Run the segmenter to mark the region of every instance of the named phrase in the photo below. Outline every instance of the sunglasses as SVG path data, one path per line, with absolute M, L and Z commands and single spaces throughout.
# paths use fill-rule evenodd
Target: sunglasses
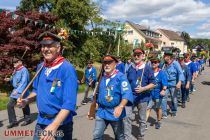
M 115 61 L 104 61 L 104 65 L 113 63 Z
M 152 64 L 156 64 L 160 62 L 158 61 L 151 61 Z
M 133 54 L 134 57 L 137 57 L 135 56 L 139 57 L 143 54 Z

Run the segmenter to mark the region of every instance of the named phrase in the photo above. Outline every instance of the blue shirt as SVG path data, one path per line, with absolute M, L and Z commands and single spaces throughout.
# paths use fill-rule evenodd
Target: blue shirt
M 192 75 L 189 67 L 185 65 L 183 65 L 182 68 L 185 79 L 186 80 L 182 81 L 182 85 L 186 85 L 188 81 L 191 81 L 192 79 Z
M 192 76 L 194 72 L 195 73 L 197 70 L 196 64 L 192 62 L 188 63 L 185 63 L 188 67 L 190 71 L 190 72 Z
M 69 115 L 67 117 L 63 122 L 61 125 L 69 122 L 72 121 L 73 116 L 76 115 L 76 111 L 75 113 L 76 108 L 77 90 L 78 89 L 77 78 L 76 72 L 74 68 L 69 62 L 65 60 L 58 68 L 52 70 L 48 76 L 47 77 L 46 72 L 47 68 L 45 66 L 40 73 L 36 78 L 33 84 L 33 92 L 37 94 L 36 99 L 39 113 L 38 117 L 37 122 L 41 124 L 48 125 L 52 123 L 54 119 L 50 119 L 43 118 L 39 115 L 42 114 L 54 115 L 58 114 L 61 109 L 65 109 L 70 111 Z M 42 64 L 38 65 L 38 69 L 40 68 Z M 55 86 L 53 86 L 53 81 L 55 84 Z
M 200 59 L 199 61 L 200 65 L 205 64 L 205 63 L 204 59 Z
M 29 73 L 26 67 L 24 67 L 14 73 L 12 76 L 12 78 L 10 82 L 11 82 L 14 89 L 10 96 L 11 98 L 18 99 L 23 91 L 26 87 L 28 84 L 30 80 L 30 78 Z M 23 99 L 24 98 L 27 97 L 29 95 L 29 91 L 27 91 L 24 95 Z M 13 94 L 12 96 L 12 93 L 16 91 L 18 93 L 14 96 Z
M 114 108 L 120 104 L 122 99 L 127 99 L 128 101 L 128 103 L 132 104 L 133 102 L 133 96 L 130 85 L 125 76 L 125 75 L 120 72 L 118 72 L 113 78 L 113 75 L 110 79 L 110 80 L 106 86 L 106 82 L 107 78 L 104 76 L 103 76 L 99 86 L 99 92 L 97 100 L 97 102 L 99 105 L 96 115 L 97 116 L 106 120 L 117 121 L 125 117 L 126 116 L 125 109 L 123 109 L 122 113 L 119 118 L 115 118 L 113 114 L 114 114 Z M 112 98 L 111 102 L 110 100 L 109 102 L 108 97 Z M 111 96 L 108 96 L 109 95 Z
M 120 62 L 122 63 L 118 63 L 116 67 L 116 69 L 120 71 L 120 72 L 124 74 L 125 72 L 125 67 L 124 63 Z
M 131 67 L 133 63 L 132 62 L 130 63 L 126 63 L 125 66 L 125 73 L 127 73 L 127 72 L 130 67 L 130 65 Z
M 151 90 L 151 93 L 152 99 L 159 99 L 163 97 L 163 96 L 160 95 L 160 93 L 164 86 L 168 86 L 167 76 L 165 72 L 162 70 L 161 69 L 155 77 L 156 83 L 156 84 L 155 88 Z
M 175 87 L 178 82 L 179 81 L 183 81 L 185 80 L 184 77 L 182 69 L 180 65 L 177 61 L 174 60 L 170 65 L 165 67 L 164 69 L 167 75 L 168 81 L 168 87 Z
M 197 60 L 196 62 L 194 62 L 197 68 L 197 73 L 200 69 L 200 64 Z
M 88 77 L 92 78 L 92 80 L 96 81 L 97 77 L 97 72 L 95 67 L 92 67 L 90 72 L 87 66 L 86 68 L 85 71 L 85 83 L 88 84 L 90 83 L 88 82 L 90 82 L 88 78 L 90 78 Z
M 132 91 L 134 95 L 135 100 L 133 101 L 136 103 L 143 102 L 147 102 L 151 99 L 150 92 L 151 91 L 147 91 L 143 93 L 135 93 L 135 89 L 138 85 L 137 79 L 138 80 L 139 78 L 140 80 L 142 75 L 143 69 L 144 68 L 136 70 L 135 65 L 132 65 L 129 69 L 127 73 L 127 77 L 132 89 Z M 152 70 L 151 66 L 150 66 L 146 64 L 141 84 L 142 87 L 146 86 L 152 83 L 152 84 L 156 84 L 153 70 Z

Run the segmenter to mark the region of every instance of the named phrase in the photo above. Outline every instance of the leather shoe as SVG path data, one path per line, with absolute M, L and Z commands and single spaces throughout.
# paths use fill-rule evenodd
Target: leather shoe
M 24 121 L 21 125 L 21 126 L 25 126 L 31 123 L 31 120 L 27 121 Z
M 19 126 L 18 125 L 18 123 L 16 122 L 12 123 L 11 123 L 6 127 L 9 129 L 13 127 Z

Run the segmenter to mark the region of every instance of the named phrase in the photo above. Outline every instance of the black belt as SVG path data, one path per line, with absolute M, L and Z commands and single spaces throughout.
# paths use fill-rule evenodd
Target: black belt
M 48 114 L 40 113 L 40 116 L 43 118 L 48 119 L 52 119 L 56 117 L 58 115 L 56 114 Z
M 104 109 L 112 109 L 116 107 L 117 106 L 112 107 L 108 107 L 103 105 L 98 104 L 100 105 L 98 106 Z
M 168 80 L 168 82 L 175 81 L 177 80 L 175 79 L 173 80 Z

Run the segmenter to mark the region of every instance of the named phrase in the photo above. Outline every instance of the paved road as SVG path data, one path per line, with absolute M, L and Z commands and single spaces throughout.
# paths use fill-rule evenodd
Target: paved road
M 154 128 L 155 115 L 154 110 L 151 117 L 149 120 L 149 128 L 146 133 L 145 140 L 204 140 L 210 140 L 210 85 L 206 84 L 202 84 L 203 81 L 210 81 L 210 69 L 208 66 L 203 73 L 196 81 L 197 91 L 191 95 L 191 101 L 187 104 L 187 108 L 183 109 L 179 107 L 178 110 L 177 117 L 174 118 L 170 117 L 162 121 L 162 127 L 159 131 Z M 79 107 L 77 111 L 78 115 L 74 119 L 74 129 L 73 136 L 74 140 L 92 140 L 92 132 L 94 128 L 94 121 L 88 121 L 86 118 L 86 114 L 90 104 Z M 5 139 L 14 140 L 12 139 L 28 140 L 33 138 L 28 136 L 26 137 L 20 137 L 22 136 L 17 137 L 9 136 L 5 136 L 10 131 L 7 131 L 6 126 L 8 125 L 7 112 L 5 111 L 0 111 L 0 138 L 1 140 Z M 34 103 L 31 107 L 32 113 L 33 123 L 27 126 L 23 127 L 16 127 L 9 130 L 29 130 L 33 131 L 35 126 L 37 113 L 36 105 Z M 114 140 L 113 135 L 112 128 L 108 127 L 105 133 L 105 140 Z M 137 125 L 136 121 L 133 124 L 133 135 L 136 136 L 137 134 Z M 18 107 L 16 110 L 18 119 L 21 120 L 22 112 Z M 78 102 L 79 104 L 82 98 L 82 94 L 78 94 Z

